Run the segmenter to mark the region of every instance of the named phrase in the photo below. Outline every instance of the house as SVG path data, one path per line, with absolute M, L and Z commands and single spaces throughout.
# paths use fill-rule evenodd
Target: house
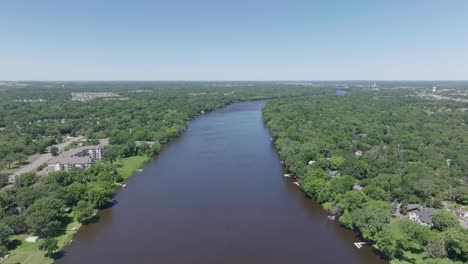
M 357 157 L 364 155 L 363 154 L 363 152 L 359 150 L 355 152 L 354 151 L 354 155 Z
M 409 213 L 409 219 L 419 224 L 429 226 L 433 226 L 432 220 L 433 212 L 430 210 L 421 210 L 423 211 L 418 210 L 414 210 Z
M 354 185 L 353 188 L 353 190 L 361 192 L 359 191 L 362 191 L 364 188 L 362 186 L 358 185 Z
M 328 170 L 328 172 L 329 176 L 333 178 L 336 177 L 340 176 L 340 174 L 338 170 Z
M 310 166 L 314 165 L 315 161 L 314 160 L 310 160 L 308 163 L 309 167 Z
M 407 204 L 406 209 L 406 211 L 407 213 L 418 210 L 421 211 L 422 209 L 422 205 L 418 204 Z
M 467 218 L 468 218 L 468 211 L 462 210 L 464 209 L 459 209 L 455 212 L 458 217 Z

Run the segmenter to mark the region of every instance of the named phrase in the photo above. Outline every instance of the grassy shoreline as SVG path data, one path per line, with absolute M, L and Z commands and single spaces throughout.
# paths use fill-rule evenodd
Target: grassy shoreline
M 54 259 L 45 256 L 45 252 L 38 249 L 42 239 L 35 243 L 27 242 L 24 239 L 32 234 L 13 235 L 11 240 L 18 244 L 17 247 L 9 252 L 9 257 L 2 262 L 2 264 L 15 264 L 19 263 L 24 264 L 50 264 L 54 262 Z M 124 180 L 124 181 L 131 177 L 137 170 L 143 167 L 145 163 L 149 161 L 152 157 L 148 156 L 133 156 L 117 160 L 116 164 L 118 167 L 118 171 Z M 66 231 L 61 235 L 57 237 L 59 249 L 58 252 L 63 251 L 71 242 L 78 231 L 82 226 L 71 213 L 69 216 L 73 218 L 73 221 L 66 226 Z

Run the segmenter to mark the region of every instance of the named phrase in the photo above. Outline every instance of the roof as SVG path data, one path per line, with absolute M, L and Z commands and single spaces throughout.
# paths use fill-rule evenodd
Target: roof
M 337 170 L 332 170 L 334 171 L 329 171 L 328 174 L 332 177 L 339 176 L 339 171 Z
M 361 191 L 364 189 L 362 186 L 358 185 L 354 185 L 353 188 L 354 190 Z
M 99 145 L 94 145 L 96 146 L 85 146 L 72 149 L 63 153 L 59 156 L 53 158 L 47 163 L 51 165 L 56 163 L 65 164 L 80 164 L 93 163 L 94 161 L 93 157 L 87 156 L 78 156 L 78 154 L 84 151 L 100 149 L 103 148 Z
M 423 207 L 419 204 L 407 204 L 406 209 L 408 210 L 406 211 L 421 210 L 422 208 Z
M 47 163 L 49 164 L 54 164 L 58 163 L 63 164 L 77 164 L 81 163 L 82 164 L 89 163 L 93 163 L 94 161 L 94 159 L 92 157 L 88 156 L 81 156 L 83 157 L 75 156 L 64 155 L 53 158 Z
M 465 214 L 468 212 L 462 209 L 458 209 L 456 212 L 460 214 Z
M 99 145 L 95 145 L 93 146 L 84 146 L 76 148 L 71 149 L 65 153 L 68 155 L 75 155 L 80 152 L 93 149 L 92 150 L 100 149 L 103 147 Z
M 431 210 L 427 210 L 421 211 L 417 210 L 411 213 L 413 213 L 416 215 L 417 215 L 418 219 L 423 223 L 425 223 L 429 225 L 432 225 L 432 218 L 433 212 Z

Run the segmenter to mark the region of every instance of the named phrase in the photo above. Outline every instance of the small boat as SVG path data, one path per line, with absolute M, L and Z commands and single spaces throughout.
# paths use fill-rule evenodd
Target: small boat
M 284 177 L 290 177 L 292 175 L 288 174 L 284 174 Z
M 143 169 L 139 169 L 136 171 L 141 172 L 143 171 Z
M 299 186 L 300 186 L 299 182 L 295 181 L 295 182 L 292 183 L 296 185 Z
M 122 188 L 125 188 L 126 186 L 126 184 L 124 184 L 123 183 Z
M 335 216 L 333 215 L 328 215 L 328 218 L 331 220 L 335 220 Z

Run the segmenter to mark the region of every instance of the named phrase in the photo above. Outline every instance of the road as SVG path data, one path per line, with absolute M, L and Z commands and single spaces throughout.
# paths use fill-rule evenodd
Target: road
M 27 172 L 33 171 L 42 164 L 48 162 L 52 157 L 53 156 L 49 153 L 45 153 L 41 155 L 38 158 L 27 165 L 19 169 L 11 175 L 9 181 L 13 182 L 17 175 L 20 175 Z M 62 143 L 55 145 L 54 146 L 58 147 L 59 151 L 63 151 L 62 150 L 73 142 L 78 141 L 84 139 L 84 137 L 80 136 L 78 137 L 73 137 L 66 139 L 66 141 Z

